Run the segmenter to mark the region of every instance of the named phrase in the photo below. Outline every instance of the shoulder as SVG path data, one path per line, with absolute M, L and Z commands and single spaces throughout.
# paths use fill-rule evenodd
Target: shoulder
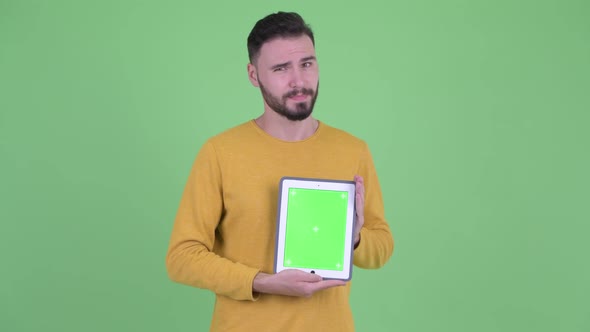
M 256 134 L 252 124 L 252 121 L 248 121 L 226 130 L 208 139 L 208 142 L 216 145 L 242 141 L 243 140 Z
M 322 138 L 327 140 L 333 143 L 345 146 L 349 148 L 356 148 L 360 150 L 367 150 L 367 143 L 362 139 L 346 131 L 329 125 L 321 121 L 322 129 Z
M 203 145 L 220 153 L 231 153 L 250 146 L 256 145 L 257 140 L 259 140 L 259 136 L 257 133 L 252 121 L 248 121 L 226 130 L 216 135 L 211 137 Z

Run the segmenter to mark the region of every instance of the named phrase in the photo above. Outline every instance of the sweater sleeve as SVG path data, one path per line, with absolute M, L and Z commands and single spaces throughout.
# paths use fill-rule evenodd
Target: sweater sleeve
M 389 227 L 385 219 L 383 201 L 380 187 L 370 151 L 365 144 L 361 155 L 358 174 L 362 176 L 364 180 L 365 190 L 364 224 L 360 232 L 360 242 L 358 246 L 354 251 L 353 258 L 354 265 L 363 268 L 374 269 L 383 266 L 388 260 L 392 254 L 394 245 L 393 238 Z
M 220 256 L 213 252 L 216 230 L 223 215 L 223 201 L 222 176 L 217 156 L 213 145 L 209 140 L 203 147 L 197 156 L 192 168 L 182 196 L 172 232 L 169 248 L 166 259 L 166 265 L 169 276 L 173 281 L 195 287 L 208 289 L 217 294 L 226 296 L 236 300 L 254 300 L 252 288 L 253 280 L 259 270 L 228 259 Z

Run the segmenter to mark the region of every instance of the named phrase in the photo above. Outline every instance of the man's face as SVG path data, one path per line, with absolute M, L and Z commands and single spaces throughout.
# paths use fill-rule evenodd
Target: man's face
M 319 72 L 313 44 L 309 36 L 303 35 L 299 37 L 285 39 L 279 38 L 266 42 L 261 48 L 257 59 L 253 60 L 256 63 L 248 65 L 249 77 L 254 85 L 260 87 L 265 104 L 265 109 L 271 110 L 283 116 L 292 121 L 304 120 L 311 114 L 318 94 Z

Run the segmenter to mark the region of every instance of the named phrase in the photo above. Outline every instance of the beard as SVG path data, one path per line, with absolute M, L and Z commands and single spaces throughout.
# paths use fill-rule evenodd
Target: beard
M 302 121 L 309 117 L 312 113 L 319 90 L 319 81 L 316 90 L 304 88 L 300 89 L 295 89 L 288 92 L 281 97 L 280 98 L 273 95 L 267 90 L 264 87 L 259 80 L 259 85 L 263 98 L 268 106 L 275 112 L 291 121 Z M 311 96 L 311 101 L 308 101 L 296 103 L 294 109 L 287 107 L 287 99 L 294 96 L 300 94 Z

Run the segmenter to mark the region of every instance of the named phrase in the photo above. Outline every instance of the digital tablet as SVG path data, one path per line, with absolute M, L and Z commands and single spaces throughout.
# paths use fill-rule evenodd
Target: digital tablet
M 355 182 L 332 180 L 283 177 L 280 182 L 279 191 L 276 244 L 275 261 L 275 273 L 288 269 L 296 269 L 317 274 L 326 279 L 350 280 L 352 272 L 353 232 L 355 217 Z

